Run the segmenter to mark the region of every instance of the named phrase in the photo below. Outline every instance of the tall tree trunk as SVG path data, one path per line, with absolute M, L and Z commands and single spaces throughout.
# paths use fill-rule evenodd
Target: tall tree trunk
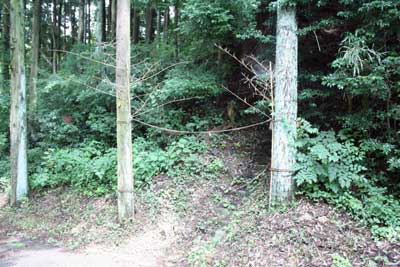
M 175 60 L 178 61 L 179 59 L 179 34 L 178 30 L 179 26 L 179 18 L 180 14 L 179 5 L 179 1 L 176 1 L 174 8 L 174 19 L 175 33 L 174 37 L 175 51 Z
M 78 37 L 80 42 L 83 43 L 84 43 L 85 37 L 85 0 L 80 0 L 79 5 L 79 14 L 78 31 Z
M 3 22 L 2 35 L 2 47 L 3 49 L 1 58 L 2 62 L 2 78 L 4 83 L 5 83 L 10 80 L 10 53 L 9 55 L 10 47 L 10 1 L 7 0 L 3 2 L 3 14 L 2 18 Z
M 101 0 L 102 8 L 102 40 L 100 41 L 105 42 L 106 40 L 106 5 L 105 0 Z
M 117 94 L 117 148 L 118 170 L 118 211 L 120 223 L 133 217 L 134 213 L 133 179 L 132 158 L 131 114 L 130 91 L 130 4 L 130 0 L 119 0 L 117 6 L 117 30 L 116 34 L 117 40 L 116 92 Z
M 33 6 L 32 27 L 32 38 L 31 61 L 31 65 L 30 76 L 29 89 L 28 108 L 30 117 L 34 117 L 36 112 L 37 102 L 37 88 L 38 66 L 39 57 L 40 41 L 40 18 L 41 0 L 34 0 Z
M 139 42 L 140 26 L 140 14 L 138 8 L 136 8 L 134 9 L 133 20 L 133 28 L 132 32 L 133 38 L 133 43 L 136 44 Z
M 115 40 L 116 34 L 116 23 L 117 17 L 117 0 L 110 0 L 111 2 L 111 40 Z
M 276 64 L 275 68 L 276 72 L 275 81 L 274 107 L 272 140 L 271 187 L 270 195 L 272 203 L 279 202 L 287 202 L 293 199 L 294 193 L 293 174 L 295 162 L 296 151 L 294 142 L 296 137 L 297 103 L 297 87 L 298 65 L 298 44 L 296 14 L 295 8 L 291 7 L 283 7 L 284 0 L 278 0 L 277 20 L 276 53 Z
M 87 38 L 87 42 L 90 46 L 91 42 L 91 0 L 87 0 L 87 20 L 86 24 Z
M 77 32 L 76 19 L 75 10 L 76 12 L 75 5 L 74 7 L 71 3 L 71 13 L 70 17 L 71 21 L 71 39 L 72 45 L 74 45 L 77 39 Z
M 62 19 L 63 1 L 65 0 L 58 0 L 59 2 L 59 7 L 57 11 L 57 28 L 56 39 L 57 37 L 56 45 L 56 49 L 59 50 L 62 48 L 62 28 L 63 26 Z M 57 71 L 58 71 L 60 63 L 60 53 L 61 52 L 57 51 L 56 64 Z
M 156 10 L 156 27 L 157 41 L 158 45 L 157 43 L 158 46 L 161 40 L 161 12 L 160 10 Z
M 112 0 L 108 0 L 107 15 L 107 36 L 110 37 L 112 33 L 111 27 L 112 23 Z M 107 39 L 111 39 L 113 38 L 109 38 Z
M 58 29 L 57 24 L 58 26 L 57 20 L 58 16 L 57 15 L 57 0 L 52 0 L 52 6 L 53 8 L 52 13 L 53 17 L 52 36 L 52 67 L 53 73 L 56 73 L 57 71 L 57 35 Z
M 103 2 L 105 0 L 97 0 L 96 19 L 96 53 L 101 55 L 102 51 L 103 31 L 103 15 L 104 17 Z
M 27 134 L 26 111 L 26 82 L 24 60 L 24 27 L 23 0 L 10 0 L 11 44 L 11 50 L 12 58 L 11 67 L 12 71 L 11 84 L 11 97 L 10 120 L 10 152 L 11 174 L 11 185 L 10 204 L 15 205 L 28 194 L 27 163 Z
M 168 43 L 168 38 L 169 22 L 170 16 L 169 12 L 169 8 L 168 6 L 165 10 L 164 15 L 163 33 L 163 38 L 165 43 Z
M 68 27 L 67 22 L 69 17 L 70 22 L 71 20 L 71 6 L 72 4 L 67 1 L 64 1 L 64 7 L 63 12 L 64 10 L 64 14 L 62 17 L 63 24 L 62 22 L 63 34 L 62 38 L 63 42 L 63 50 L 66 51 L 67 51 L 68 41 L 67 31 Z M 62 13 L 61 14 L 62 16 Z M 72 33 L 71 34 L 72 36 Z
M 154 40 L 154 27 L 153 23 L 154 19 L 155 10 L 151 5 L 151 3 L 149 3 L 146 8 L 146 38 L 146 43 L 149 44 Z

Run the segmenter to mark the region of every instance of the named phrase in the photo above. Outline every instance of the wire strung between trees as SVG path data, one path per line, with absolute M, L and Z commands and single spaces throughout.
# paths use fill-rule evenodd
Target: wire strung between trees
M 192 131 L 178 130 L 162 127 L 148 123 L 142 121 L 134 118 L 131 118 L 131 120 L 139 123 L 148 127 L 157 129 L 166 132 L 174 134 L 182 134 L 180 135 L 187 134 L 214 134 L 231 132 L 243 130 L 259 126 L 268 123 L 272 120 L 270 119 L 264 121 L 249 125 L 230 129 L 215 130 L 201 131 Z

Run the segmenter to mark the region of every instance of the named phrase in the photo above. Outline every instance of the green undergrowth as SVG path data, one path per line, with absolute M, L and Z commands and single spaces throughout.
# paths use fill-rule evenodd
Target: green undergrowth
M 371 142 L 360 145 L 352 139 L 341 133 L 337 134 L 332 131 L 319 131 L 306 121 L 303 121 L 298 133 L 299 137 L 297 144 L 298 152 L 295 178 L 299 194 L 304 194 L 315 200 L 322 199 L 335 206 L 346 211 L 356 219 L 359 223 L 370 227 L 375 237 L 392 240 L 400 240 L 400 201 L 383 185 L 377 182 L 383 178 L 377 178 L 375 173 L 368 172 L 367 159 L 368 154 L 376 144 Z M 388 150 L 388 161 L 392 158 Z
M 94 195 L 103 195 L 111 192 L 115 192 L 117 184 L 116 167 L 116 148 L 109 148 L 98 142 L 92 141 L 83 144 L 77 147 L 63 148 L 54 148 L 48 149 L 40 160 L 40 164 L 31 169 L 30 182 L 31 188 L 35 190 L 43 190 L 47 188 L 55 188 L 63 185 L 70 186 L 77 191 L 89 196 Z M 156 142 L 149 141 L 143 138 L 136 138 L 133 143 L 133 159 L 135 186 L 140 187 L 145 186 L 150 184 L 153 177 L 160 174 L 166 174 L 170 176 L 175 176 L 194 175 L 202 171 L 202 165 L 197 163 L 200 161 L 198 155 L 206 151 L 206 144 L 192 136 L 174 138 L 165 148 L 161 148 Z

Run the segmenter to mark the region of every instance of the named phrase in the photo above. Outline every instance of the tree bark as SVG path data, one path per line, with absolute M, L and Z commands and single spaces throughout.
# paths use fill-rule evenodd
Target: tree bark
M 102 10 L 102 40 L 100 41 L 105 42 L 106 40 L 106 5 L 105 0 L 101 0 Z
M 56 39 L 57 37 L 56 45 L 56 49 L 59 50 L 62 48 L 62 28 L 63 26 L 62 19 L 63 1 L 65 0 L 58 0 L 59 2 L 59 7 L 57 10 L 57 28 Z M 56 64 L 56 68 L 58 72 L 60 60 L 60 53 L 61 52 L 57 51 Z
M 26 82 L 24 60 L 24 27 L 23 0 L 10 0 L 11 44 L 11 53 L 12 57 L 11 66 L 12 71 L 11 78 L 11 96 L 10 119 L 10 152 L 11 174 L 11 185 L 10 204 L 14 206 L 25 197 L 27 196 L 28 192 L 27 165 L 27 134 L 26 111 Z
M 58 29 L 57 24 L 58 26 L 57 20 L 58 16 L 57 15 L 57 0 L 52 0 L 52 8 L 53 6 L 52 13 L 53 17 L 52 36 L 52 67 L 53 73 L 56 73 L 57 71 L 57 35 Z
M 179 59 L 179 35 L 178 31 L 179 25 L 179 18 L 180 14 L 179 5 L 179 1 L 176 1 L 174 8 L 174 19 L 175 33 L 174 37 L 175 51 L 175 60 L 178 61 Z
M 117 8 L 117 0 L 110 0 L 112 1 L 111 4 L 111 40 L 115 40 L 116 36 L 116 32 Z
M 150 2 L 146 8 L 146 44 L 150 44 L 154 39 L 154 27 L 153 22 L 155 13 L 155 9 L 150 5 Z
M 32 38 L 31 61 L 30 77 L 29 88 L 28 108 L 30 117 L 33 117 L 36 112 L 37 102 L 37 88 L 38 66 L 39 57 L 40 41 L 40 18 L 41 0 L 34 0 L 33 6 L 32 29 Z
M 75 10 L 76 7 L 72 5 L 70 7 L 71 15 L 70 13 L 71 25 L 71 40 L 73 46 L 78 38 L 77 34 L 76 19 Z
M 102 52 L 103 32 L 103 16 L 104 18 L 103 1 L 105 0 L 97 0 L 96 19 L 96 52 L 97 54 L 101 54 Z
M 168 29 L 169 31 L 169 22 L 170 16 L 169 12 L 169 8 L 168 6 L 165 10 L 164 15 L 163 33 L 163 38 L 165 43 L 168 43 L 168 38 L 169 34 Z
M 63 43 L 63 50 L 66 51 L 67 51 L 68 47 L 68 38 L 67 33 L 68 25 L 68 18 L 69 16 L 69 21 L 72 21 L 71 14 L 71 8 L 72 3 L 69 2 L 64 0 L 64 5 L 63 12 L 64 10 L 64 14 L 63 16 L 61 12 L 62 18 L 63 24 L 62 23 L 63 31 L 63 37 L 62 35 Z M 71 31 L 71 38 L 72 36 L 73 35 Z
M 119 0 L 117 6 L 117 30 L 116 34 L 117 40 L 116 92 L 117 98 L 117 148 L 118 170 L 118 207 L 119 221 L 122 222 L 133 217 L 134 213 L 133 179 L 132 160 L 131 112 L 130 93 L 130 6 L 130 0 Z
M 86 20 L 87 20 L 86 24 L 87 40 L 87 44 L 91 45 L 91 37 L 92 39 L 91 32 L 91 0 L 87 0 L 87 15 Z
M 161 12 L 160 10 L 156 10 L 156 27 L 157 41 L 158 45 L 157 43 L 158 46 L 161 40 Z
M 140 31 L 139 33 L 140 27 L 140 14 L 138 8 L 136 8 L 134 9 L 133 20 L 133 28 L 132 32 L 133 38 L 133 43 L 136 44 L 139 42 L 140 35 L 139 37 Z
M 271 190 L 270 195 L 272 203 L 282 203 L 287 202 L 293 199 L 294 194 L 293 173 L 295 162 L 296 151 L 294 142 L 296 137 L 297 103 L 297 87 L 298 65 L 298 44 L 296 14 L 295 8 L 289 7 L 283 7 L 283 0 L 278 0 L 277 21 L 276 60 L 276 66 L 274 102 L 273 127 L 272 140 L 271 185 Z
M 3 14 L 2 18 L 3 22 L 2 35 L 2 43 L 3 49 L 1 58 L 2 60 L 2 75 L 3 83 L 5 83 L 10 80 L 10 53 L 9 55 L 10 47 L 10 2 L 8 1 L 4 1 L 3 4 Z M 6 87 L 5 85 L 4 88 Z
M 108 37 L 111 36 L 112 32 L 112 25 L 111 27 L 112 23 L 112 0 L 108 0 L 107 15 L 107 35 Z
M 80 0 L 79 5 L 79 14 L 78 35 L 80 43 L 84 43 L 85 39 L 85 0 Z

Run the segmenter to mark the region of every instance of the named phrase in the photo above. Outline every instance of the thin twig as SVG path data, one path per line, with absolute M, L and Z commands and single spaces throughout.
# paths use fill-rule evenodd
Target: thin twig
M 210 134 L 225 133 L 229 132 L 238 131 L 254 127 L 265 124 L 270 122 L 271 120 L 269 119 L 265 121 L 245 126 L 231 129 L 219 130 L 199 131 L 184 131 L 172 129 L 167 129 L 169 128 L 162 127 L 148 123 L 142 121 L 134 118 L 132 118 L 132 121 L 134 121 L 144 125 L 148 127 L 153 128 L 164 131 L 169 133 L 178 134 Z

